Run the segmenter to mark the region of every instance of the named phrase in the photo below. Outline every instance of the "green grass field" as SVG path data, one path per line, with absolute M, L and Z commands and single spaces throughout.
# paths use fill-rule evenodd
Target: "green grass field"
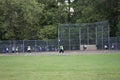
M 50 55 L 28 56 L 18 55 L 20 56 L 0 56 L 0 80 L 120 80 L 120 54 L 81 54 L 79 55 Z

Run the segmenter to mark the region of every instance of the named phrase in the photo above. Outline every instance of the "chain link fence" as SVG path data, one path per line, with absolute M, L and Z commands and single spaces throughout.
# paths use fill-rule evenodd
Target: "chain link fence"
M 72 39 L 70 45 L 69 42 L 70 41 L 64 40 L 60 43 L 60 41 L 58 40 L 46 40 L 48 41 L 40 40 L 13 40 L 15 41 L 8 40 L 0 41 L 0 53 L 12 53 L 14 48 L 14 52 L 24 53 L 27 52 L 27 49 L 29 45 L 31 48 L 31 52 L 38 52 L 53 51 L 58 51 L 59 49 L 60 44 L 64 44 L 64 49 L 66 50 L 70 50 L 68 49 L 73 50 L 83 50 L 81 49 L 80 49 L 79 40 L 77 40 L 73 39 L 73 41 Z M 103 46 L 107 45 L 108 48 L 106 49 L 111 50 L 120 50 L 120 37 L 110 37 L 109 40 L 109 42 L 105 43 L 103 43 L 93 46 L 97 48 L 96 49 L 92 49 L 93 45 L 94 44 L 90 45 L 89 43 L 88 49 L 91 50 L 105 50 L 105 47 Z M 7 50 L 8 48 L 8 52 Z M 16 50 L 17 49 L 19 50 Z
M 61 45 L 65 46 L 65 49 L 70 50 L 77 50 L 83 48 L 80 46 L 87 45 L 91 47 L 93 47 L 97 46 L 97 49 L 103 49 L 105 44 L 109 45 L 108 44 L 110 40 L 109 33 L 110 29 L 109 31 L 109 26 L 108 21 L 103 21 L 101 22 L 90 23 L 74 24 L 60 24 L 58 28 L 58 33 L 59 45 Z
M 20 52 L 22 53 L 27 52 L 28 46 L 31 48 L 31 52 L 35 52 L 52 51 L 57 51 L 59 50 L 59 46 L 64 46 L 64 49 L 67 50 L 83 50 L 83 45 L 87 45 L 87 49 L 90 50 L 106 50 L 104 49 L 111 50 L 120 50 L 120 37 L 110 37 L 109 34 L 109 25 L 107 21 L 103 21 L 101 22 L 90 23 L 74 24 L 60 24 L 58 28 L 58 39 L 48 40 L 8 40 L 0 41 L 0 53 L 6 53 L 6 52 L 10 53 L 14 51 L 15 52 Z
M 40 40 L 18 40 L 10 41 L 12 40 L 8 40 L 4 41 L 0 41 L 0 53 L 12 53 L 12 52 L 14 48 L 14 52 L 24 53 L 27 52 L 27 49 L 29 45 L 31 48 L 31 52 L 38 52 L 53 51 L 58 51 L 59 49 L 60 44 L 58 43 L 61 41 L 57 40 L 48 40 L 46 41 L 42 40 L 44 41 Z M 102 40 L 105 42 L 97 45 L 88 45 L 90 46 L 86 45 L 88 46 L 88 51 L 91 50 L 89 51 L 94 50 L 105 50 L 106 48 L 103 46 L 107 45 L 107 51 L 108 50 L 120 50 L 120 37 L 110 37 L 109 40 L 110 41 L 106 43 L 105 41 L 107 40 Z M 79 40 L 73 40 L 71 41 L 71 45 L 70 47 L 69 41 L 65 40 L 63 40 L 61 44 L 64 44 L 64 48 L 65 50 L 69 50 L 69 46 L 71 50 L 82 50 L 82 46 L 79 45 Z M 8 48 L 8 52 L 7 50 Z M 16 50 L 17 49 L 19 50 Z
M 5 41 L 0 41 L 0 52 L 2 53 L 6 53 L 8 48 L 8 52 L 11 53 L 12 53 L 13 49 L 15 52 L 27 52 L 27 49 L 29 45 L 31 49 L 31 52 L 36 52 L 51 51 L 58 51 L 58 40 L 45 40 L 47 41 L 43 40 L 16 40 L 10 41 L 12 40 L 9 40 Z M 19 51 L 16 50 L 17 48 L 18 50 Z

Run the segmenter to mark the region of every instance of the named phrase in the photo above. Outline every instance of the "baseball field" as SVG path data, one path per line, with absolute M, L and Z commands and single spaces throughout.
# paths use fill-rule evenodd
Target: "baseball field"
M 53 55 L 28 55 L 0 55 L 0 80 L 120 80 L 120 53 L 118 52 L 119 53 L 101 54 L 86 54 L 68 55 L 61 54 Z

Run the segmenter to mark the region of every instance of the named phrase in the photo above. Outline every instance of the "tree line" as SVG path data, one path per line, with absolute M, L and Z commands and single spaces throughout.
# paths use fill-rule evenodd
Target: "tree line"
M 40 40 L 53 39 L 57 39 L 57 28 L 59 24 L 66 24 L 83 23 L 87 23 L 101 21 L 108 20 L 110 25 L 110 36 L 120 36 L 120 0 L 0 0 L 0 40 L 34 40 L 32 39 Z

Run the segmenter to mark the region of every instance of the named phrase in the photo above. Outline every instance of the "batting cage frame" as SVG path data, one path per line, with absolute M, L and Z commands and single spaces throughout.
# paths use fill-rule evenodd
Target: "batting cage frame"
M 58 43 L 59 47 L 61 45 L 63 45 L 66 50 L 82 50 L 82 46 L 85 45 L 86 45 L 90 48 L 88 49 L 92 48 L 90 49 L 95 49 L 99 50 L 97 49 L 103 50 L 105 45 L 109 48 L 110 35 L 109 34 L 110 32 L 109 25 L 108 21 L 103 21 L 101 22 L 88 23 L 74 24 L 60 24 L 58 27 Z

